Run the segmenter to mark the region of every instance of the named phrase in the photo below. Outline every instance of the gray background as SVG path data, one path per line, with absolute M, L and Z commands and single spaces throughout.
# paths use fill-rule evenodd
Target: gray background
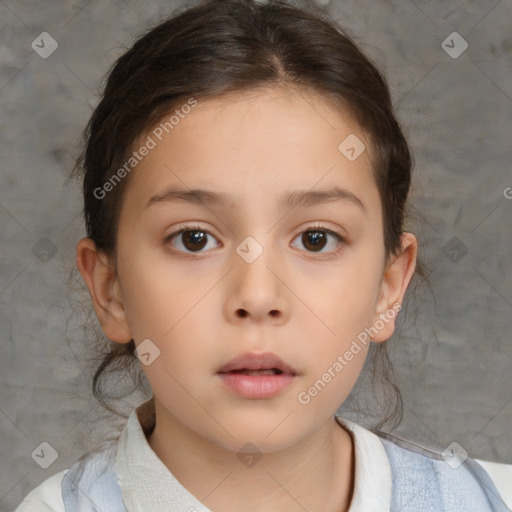
M 421 256 L 432 268 L 433 297 L 423 288 L 406 313 L 401 335 L 391 341 L 405 407 L 399 434 L 420 444 L 444 448 L 455 440 L 473 457 L 512 463 L 512 349 L 511 338 L 512 319 L 511 234 L 512 202 L 504 193 L 512 184 L 510 141 L 512 110 L 512 1 L 336 1 L 321 2 L 387 75 L 396 109 L 416 159 L 409 228 L 420 238 Z M 0 327 L 0 510 L 11 511 L 34 486 L 66 467 L 98 440 L 108 422 L 90 392 L 88 361 L 93 333 L 83 327 L 90 302 L 77 278 L 68 279 L 75 264 L 75 245 L 84 234 L 79 183 L 68 180 L 82 129 L 97 101 L 103 75 L 134 37 L 183 3 L 168 2 L 64 0 L 47 2 L 0 0 Z M 42 31 L 50 33 L 60 46 L 48 59 L 42 59 L 30 46 Z M 59 455 L 51 466 L 43 470 L 30 455 L 45 440 Z M 470 45 L 457 59 L 447 54 L 441 43 L 455 31 Z M 126 412 L 146 396 L 136 392 L 126 404 Z

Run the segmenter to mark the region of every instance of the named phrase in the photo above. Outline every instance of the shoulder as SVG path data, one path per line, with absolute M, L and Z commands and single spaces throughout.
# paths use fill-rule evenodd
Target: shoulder
M 68 470 L 66 469 L 52 476 L 44 481 L 38 486 L 31 491 L 29 493 L 14 512 L 65 512 L 65 508 L 63 502 L 61 488 L 62 479 Z
M 478 459 L 473 459 L 481 465 L 490 477 L 497 488 L 503 500 L 508 508 L 512 510 L 512 464 L 498 463 L 497 462 L 485 461 Z
M 510 495 L 509 484 L 512 474 L 512 465 L 477 461 L 471 458 L 461 449 L 459 454 L 453 449 L 442 454 L 436 452 L 395 437 L 378 435 L 387 452 L 393 476 L 393 483 L 396 499 L 401 501 L 413 498 L 417 502 L 437 500 L 443 510 L 460 510 L 459 506 L 464 505 L 466 510 L 492 510 L 507 511 L 512 508 L 512 500 Z
M 89 501 L 95 504 L 103 504 L 107 498 L 104 496 L 110 493 L 116 498 L 117 479 L 113 465 L 113 455 L 117 446 L 111 444 L 101 446 L 82 455 L 71 467 L 56 474 L 44 481 L 30 492 L 14 512 L 66 512 L 68 504 L 74 510 L 90 510 Z M 100 508 L 100 510 L 112 510 L 108 508 Z

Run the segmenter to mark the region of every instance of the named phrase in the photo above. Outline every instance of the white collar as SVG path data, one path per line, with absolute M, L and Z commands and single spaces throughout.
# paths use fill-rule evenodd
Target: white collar
M 391 508 L 391 496 L 392 480 L 390 463 L 385 448 L 377 435 L 361 426 L 355 423 L 336 415 L 335 419 L 352 433 L 355 447 L 355 469 L 354 492 L 350 507 L 348 512 L 389 512 Z
M 212 512 L 190 493 L 174 476 L 158 457 L 147 442 L 146 434 L 154 428 L 153 401 L 149 400 L 131 412 L 118 444 L 115 463 L 124 502 L 128 512 L 182 512 L 188 510 L 194 510 L 198 512 Z M 337 415 L 336 421 L 352 433 L 355 447 L 355 469 L 354 492 L 349 512 L 389 512 L 391 501 L 391 471 L 386 451 L 378 436 L 361 426 Z

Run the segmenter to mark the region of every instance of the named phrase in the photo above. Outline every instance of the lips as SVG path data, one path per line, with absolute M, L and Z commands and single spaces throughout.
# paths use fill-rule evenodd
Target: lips
M 220 368 L 217 373 L 234 373 L 250 375 L 271 375 L 288 374 L 293 376 L 297 375 L 297 371 L 273 353 L 267 353 L 259 354 L 248 352 L 234 358 Z
M 257 354 L 251 352 L 247 352 L 236 357 L 220 368 L 217 375 L 224 388 L 238 397 L 254 400 L 272 399 L 291 386 L 295 380 L 298 372 L 292 367 L 284 362 L 277 355 L 270 353 Z

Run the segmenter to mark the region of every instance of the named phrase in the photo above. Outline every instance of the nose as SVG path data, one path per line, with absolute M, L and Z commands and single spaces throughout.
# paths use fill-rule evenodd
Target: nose
M 285 284 L 286 280 L 282 270 L 278 264 L 277 258 L 270 248 L 265 248 L 254 261 L 247 260 L 235 253 L 233 257 L 234 268 L 229 277 L 229 283 L 225 305 L 225 314 L 231 322 L 237 322 L 247 318 L 259 323 L 269 321 L 273 323 L 285 323 L 289 314 L 289 304 L 286 292 L 287 288 Z

